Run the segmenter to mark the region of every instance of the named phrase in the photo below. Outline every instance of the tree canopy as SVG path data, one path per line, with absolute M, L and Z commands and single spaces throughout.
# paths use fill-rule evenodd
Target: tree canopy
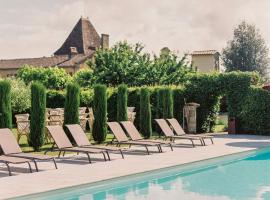
M 100 49 L 96 52 L 93 60 L 89 62 L 89 66 L 93 69 L 93 74 L 95 78 L 96 83 L 99 83 L 114 86 L 121 84 L 126 84 L 130 86 L 152 85 L 161 84 L 181 83 L 189 72 L 194 73 L 195 71 L 189 66 L 185 63 L 186 57 L 180 58 L 173 53 L 169 51 L 163 52 L 165 51 L 161 51 L 160 55 L 156 55 L 152 56 L 149 54 L 144 52 L 144 47 L 139 43 L 132 45 L 124 41 L 118 43 L 109 49 Z
M 258 29 L 256 29 L 255 25 L 251 25 L 244 21 L 237 26 L 234 30 L 234 35 L 232 40 L 228 42 L 227 47 L 223 49 L 222 58 L 227 71 L 234 71 L 238 70 L 243 71 L 258 71 L 264 78 L 266 75 L 269 62 L 268 49 L 263 38 L 262 37 Z

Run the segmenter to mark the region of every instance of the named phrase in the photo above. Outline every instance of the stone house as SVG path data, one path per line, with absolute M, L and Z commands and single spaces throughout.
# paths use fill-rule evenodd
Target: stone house
M 73 74 L 77 71 L 85 66 L 85 61 L 92 58 L 95 51 L 99 48 L 109 48 L 109 35 L 103 34 L 99 35 L 92 24 L 88 18 L 80 18 L 79 20 L 65 41 L 59 49 L 54 52 L 53 56 L 49 57 L 32 58 L 14 59 L 10 59 L 0 60 L 0 77 L 16 76 L 18 69 L 24 65 L 29 65 L 37 67 L 52 67 L 57 66 L 66 70 L 69 74 Z
M 195 51 L 191 53 L 191 61 L 194 67 L 195 67 L 201 72 L 205 72 L 220 71 L 220 64 L 219 57 L 220 55 L 218 51 L 214 50 L 206 50 L 202 51 Z

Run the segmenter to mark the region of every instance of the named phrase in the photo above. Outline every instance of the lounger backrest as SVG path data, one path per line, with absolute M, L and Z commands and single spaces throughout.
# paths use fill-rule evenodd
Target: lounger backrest
M 155 120 L 161 129 L 165 136 L 171 137 L 169 136 L 174 136 L 174 134 L 172 130 L 168 124 L 165 119 L 155 119 Z
M 88 139 L 85 133 L 80 125 L 76 124 L 72 124 L 70 125 L 66 125 L 66 126 L 68 129 L 74 140 L 78 146 L 87 146 L 91 145 L 91 144 Z
M 53 139 L 58 148 L 60 149 L 64 148 L 68 148 L 73 147 L 71 143 L 68 138 L 63 129 L 60 125 L 53 125 L 51 126 L 46 126 L 46 127 Z
M 173 119 L 167 119 L 167 120 L 169 123 L 173 128 L 177 136 L 178 135 L 182 135 L 186 134 L 182 127 L 181 126 L 175 118 L 171 118 Z
M 135 141 L 135 140 L 139 140 L 143 139 L 140 134 L 139 132 L 133 123 L 129 121 L 125 121 L 121 122 L 121 123 L 127 132 L 131 139 Z
M 108 125 L 110 129 L 113 133 L 118 142 L 124 142 L 129 140 L 124 131 L 118 122 L 107 122 Z
M 0 129 L 0 145 L 2 150 L 4 154 L 21 153 L 22 151 L 13 134 L 11 130 L 7 128 L 2 128 L 4 129 Z

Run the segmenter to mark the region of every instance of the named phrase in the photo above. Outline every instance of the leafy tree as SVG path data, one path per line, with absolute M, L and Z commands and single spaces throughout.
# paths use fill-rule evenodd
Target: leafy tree
M 41 67 L 35 67 L 26 65 L 18 70 L 18 77 L 22 79 L 26 84 L 28 84 L 34 81 L 38 81 L 43 84 L 46 88 L 51 89 L 61 89 L 65 88 L 67 84 L 71 81 L 71 76 L 63 69 L 56 67 L 51 67 L 47 68 Z
M 259 30 L 253 25 L 247 24 L 244 20 L 234 31 L 234 35 L 233 40 L 229 41 L 227 47 L 223 51 L 222 59 L 223 59 L 226 69 L 226 71 L 234 71 L 238 70 L 243 71 L 257 71 L 263 76 L 265 76 L 267 72 L 266 72 L 269 62 L 268 53 L 268 49 L 266 45 L 264 40 L 260 34 Z
M 168 51 L 169 50 L 165 51 L 164 50 L 163 48 L 159 56 L 155 55 L 154 56 L 152 67 L 148 68 L 151 71 L 149 71 L 147 76 L 149 81 L 155 84 L 176 84 L 185 83 L 187 80 L 190 74 L 192 74 L 196 73 L 194 69 L 186 63 L 186 56 L 182 57 L 181 59 L 176 55 L 172 52 Z
M 46 101 L 46 94 L 45 87 L 40 83 L 35 82 L 31 86 L 31 112 L 30 116 L 31 116 L 30 124 L 29 145 L 33 147 L 35 151 L 38 151 L 43 144 L 44 144 L 45 130 L 45 121 Z
M 128 90 L 126 85 L 123 84 L 118 87 L 117 96 L 117 121 L 127 121 L 128 118 L 127 113 L 127 106 L 128 94 Z
M 5 80 L 1 81 L 0 82 L 0 128 L 12 128 L 12 118 L 11 101 L 11 86 L 9 81 Z
M 101 83 L 103 84 L 115 86 L 123 83 L 133 85 L 144 84 L 137 81 L 141 81 L 142 69 L 146 68 L 147 66 L 151 64 L 150 55 L 142 52 L 143 46 L 138 43 L 134 45 L 131 45 L 126 42 L 119 42 L 114 46 L 110 49 L 100 49 L 95 53 L 94 62 L 90 64 L 94 71 L 94 75 L 96 78 L 97 83 Z
M 18 79 L 10 79 L 11 87 L 11 104 L 13 113 L 20 113 L 24 112 L 31 107 L 31 91 L 29 85 L 27 86 L 22 80 Z
M 93 84 L 95 80 L 94 79 L 93 70 L 91 69 L 82 69 L 75 73 L 74 77 L 74 81 L 78 83 L 81 87 L 91 87 Z

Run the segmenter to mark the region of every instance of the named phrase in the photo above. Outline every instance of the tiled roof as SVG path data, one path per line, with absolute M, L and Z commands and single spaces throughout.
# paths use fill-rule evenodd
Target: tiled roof
M 82 54 L 74 55 L 73 57 L 66 61 L 58 65 L 60 67 L 70 67 L 78 65 L 85 62 L 85 61 L 93 56 L 94 52 L 95 51 L 92 51 L 87 54 L 88 55 Z
M 37 67 L 47 67 L 51 66 L 51 67 L 55 66 L 64 67 L 72 67 L 82 63 L 86 61 L 87 59 L 92 57 L 95 51 L 94 50 L 100 47 L 100 37 L 91 23 L 88 18 L 80 18 L 80 19 L 73 29 L 72 31 L 64 43 L 54 54 L 54 56 L 50 57 L 31 58 L 17 59 L 0 60 L 0 69 L 17 69 L 24 65 L 29 65 Z M 76 52 L 74 55 L 71 51 L 71 48 L 73 48 L 76 47 Z
M 45 57 L 36 58 L 32 58 L 16 59 L 0 60 L 0 69 L 15 69 L 19 68 L 24 65 L 39 66 L 44 67 L 55 66 L 59 65 L 68 60 L 69 60 L 69 56 L 67 55 L 63 55 L 59 56 Z
M 202 50 L 200 51 L 194 51 L 190 54 L 193 55 L 212 55 L 216 53 L 218 53 L 218 51 L 216 50 Z
M 75 26 L 63 44 L 54 54 L 57 55 L 65 55 L 70 53 L 70 47 L 76 47 L 77 50 L 79 54 L 87 54 L 93 50 L 93 49 L 101 47 L 100 46 L 100 42 L 101 40 L 99 35 L 92 24 L 89 20 L 88 18 L 80 18 L 80 19 Z

